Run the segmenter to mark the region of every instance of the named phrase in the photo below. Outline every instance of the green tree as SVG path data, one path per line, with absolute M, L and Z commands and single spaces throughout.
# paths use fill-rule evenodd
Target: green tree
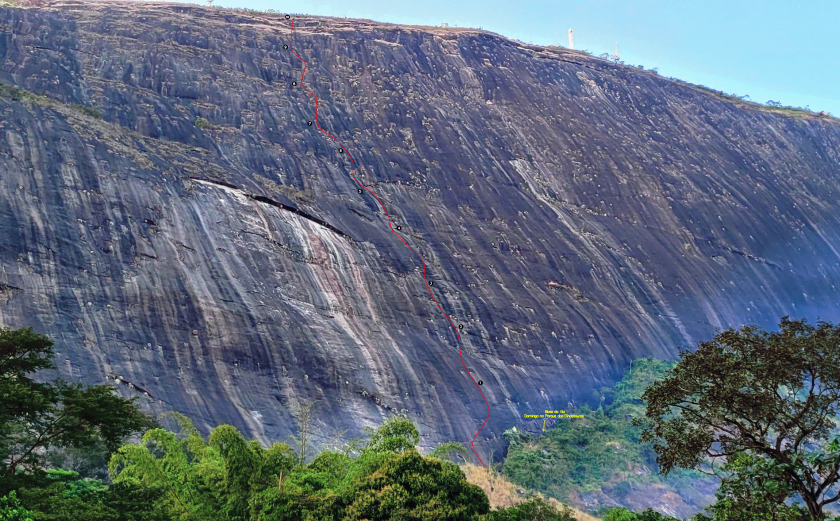
M 110 459 L 109 468 L 115 482 L 130 485 L 138 483 L 165 491 L 156 502 L 157 509 L 179 519 L 211 520 L 224 519 L 228 504 L 225 492 L 227 486 L 224 459 L 214 447 L 208 447 L 193 426 L 185 417 L 177 415 L 184 437 L 179 440 L 175 433 L 160 428 L 147 430 L 139 445 L 128 444 L 121 447 Z
M 306 467 L 296 467 L 283 481 L 280 487 L 270 488 L 255 494 L 252 500 L 252 521 L 325 521 L 342 519 L 341 514 L 343 509 L 339 496 L 329 486 L 335 481 L 329 472 L 319 472 Z
M 33 517 L 39 521 L 74 521 L 85 520 L 108 521 L 169 521 L 173 518 L 156 508 L 155 503 L 164 491 L 138 484 L 121 483 L 108 486 L 97 480 L 62 480 L 46 487 L 21 489 L 21 496 L 32 511 Z
M 133 400 L 127 400 L 115 395 L 113 387 L 105 385 L 86 387 L 57 380 L 52 383 L 38 383 L 29 376 L 39 370 L 54 368 L 52 360 L 53 344 L 50 339 L 29 329 L 12 330 L 0 329 L 0 462 L 0 473 L 6 489 L 19 471 L 35 471 L 44 461 L 43 453 L 54 447 L 91 447 L 101 443 L 107 451 L 113 451 L 129 435 L 151 425 L 150 419 L 139 411 Z
M 713 515 L 714 521 L 796 521 L 809 519 L 808 512 L 800 506 L 794 505 L 788 506 L 784 502 L 794 494 L 789 483 L 785 479 L 780 466 L 770 459 L 744 452 L 729 457 L 720 470 L 731 472 L 731 478 L 723 481 L 716 493 L 717 503 L 707 508 Z
M 466 457 L 469 453 L 465 446 L 459 442 L 450 442 L 452 441 L 439 444 L 428 456 L 440 459 L 452 460 L 451 459 L 454 454 L 460 455 L 462 459 L 466 461 Z M 491 456 L 489 460 L 492 464 L 492 450 L 491 452 Z
M 403 417 L 397 416 L 388 419 L 374 432 L 365 449 L 374 452 L 389 452 L 400 453 L 413 450 L 419 441 L 419 432 L 411 421 Z
M 294 457 L 289 454 L 287 446 L 265 452 L 278 451 L 283 455 L 276 460 L 279 464 L 265 464 L 272 468 L 275 475 L 281 475 L 277 486 L 269 488 L 255 489 L 251 501 L 252 521 L 323 521 L 342 519 L 343 505 L 337 491 L 351 483 L 353 476 L 364 475 L 374 471 L 377 467 L 371 468 L 364 464 L 367 455 L 363 455 L 358 461 L 340 452 L 323 451 L 306 467 L 294 466 Z M 367 473 L 359 468 L 369 469 Z
M 602 521 L 638 521 L 638 516 L 636 513 L 629 510 L 623 507 L 618 508 L 613 508 L 608 511 L 604 517 Z
M 340 485 L 343 479 L 347 476 L 349 469 L 354 463 L 352 459 L 343 453 L 328 451 L 324 451 L 317 456 L 308 466 L 311 471 L 320 473 L 326 478 L 325 486 L 331 489 L 337 489 Z
M 252 478 L 251 486 L 254 492 L 258 492 L 266 489 L 270 487 L 281 487 L 284 479 L 295 466 L 295 457 L 292 453 L 288 445 L 284 443 L 275 443 L 269 449 L 265 450 L 257 444 L 254 449 L 257 456 L 257 469 Z
M 432 458 L 424 458 L 413 449 L 401 453 L 389 455 L 382 466 L 372 474 L 354 480 L 353 486 L 345 490 L 342 495 L 346 508 L 342 519 L 346 521 L 460 521 L 478 520 L 479 515 L 487 514 L 489 510 L 489 499 L 478 486 L 468 483 L 462 470 L 453 463 Z
M 21 506 L 15 491 L 11 491 L 5 496 L 0 499 L 0 521 L 33 521 L 32 513 Z
M 210 437 L 209 443 L 222 457 L 224 461 L 224 495 L 226 499 L 224 513 L 232 520 L 246 520 L 249 516 L 249 510 L 248 501 L 251 494 L 251 481 L 259 467 L 259 457 L 234 427 L 229 425 L 222 425 L 215 428 Z
M 840 441 L 833 422 L 840 402 L 840 329 L 822 321 L 816 327 L 784 317 L 780 323 L 780 331 L 769 333 L 752 326 L 721 332 L 713 340 L 701 343 L 695 353 L 680 352 L 680 361 L 666 378 L 651 385 L 641 397 L 647 402 L 646 419 L 636 419 L 635 424 L 644 427 L 640 441 L 653 441 L 660 470 L 665 476 L 674 468 L 700 469 L 709 466 L 712 474 L 717 475 L 733 494 L 739 494 L 735 481 L 744 479 L 746 474 L 766 478 L 761 495 L 766 500 L 777 502 L 796 493 L 805 502 L 810 520 L 824 519 L 823 507 L 840 499 L 836 486 L 840 475 Z M 759 466 L 754 458 L 737 471 L 719 475 L 713 466 L 719 458 L 734 458 L 743 453 L 765 460 Z
M 109 480 L 108 463 L 111 453 L 102 441 L 86 447 L 59 447 L 50 449 L 45 453 L 44 466 L 51 468 L 71 470 L 77 472 L 80 478 L 91 478 L 101 480 Z

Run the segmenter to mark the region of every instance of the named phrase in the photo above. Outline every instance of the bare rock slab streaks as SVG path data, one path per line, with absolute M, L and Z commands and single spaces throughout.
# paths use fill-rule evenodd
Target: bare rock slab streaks
M 316 129 L 310 96 L 297 87 L 300 63 L 287 49 L 289 24 L 281 15 L 150 2 L 65 1 L 39 10 L 0 8 L 0 82 L 28 94 L 0 96 L 0 325 L 32 328 L 56 338 L 58 370 L 64 378 L 96 384 L 120 375 L 123 394 L 146 390 L 148 408 L 183 411 L 205 427 L 227 421 L 263 440 L 283 439 L 292 430 L 291 407 L 303 399 L 321 399 L 318 421 L 325 437 L 346 428 L 349 434 L 402 409 L 421 427 L 424 444 L 471 438 L 487 409 L 460 364 L 454 332 L 427 294 L 417 258 L 393 237 L 375 200 L 358 195 L 346 157 Z M 294 49 L 307 58 L 307 85 L 321 100 L 317 121 L 353 153 L 360 181 L 379 195 L 406 239 L 425 258 L 441 307 L 463 328 L 464 358 L 494 411 L 476 447 L 501 448 L 500 434 L 533 409 L 564 409 L 568 403 L 597 405 L 593 390 L 612 383 L 635 357 L 668 357 L 723 328 L 751 322 L 770 328 L 781 315 L 836 320 L 840 266 L 840 124 L 829 117 L 788 117 L 718 97 L 690 86 L 564 49 L 538 48 L 476 30 L 398 26 L 358 20 L 296 16 Z

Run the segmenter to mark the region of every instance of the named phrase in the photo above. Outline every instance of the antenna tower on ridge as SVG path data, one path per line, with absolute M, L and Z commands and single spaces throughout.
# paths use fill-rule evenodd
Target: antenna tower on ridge
M 615 48 L 615 54 L 612 55 L 611 58 L 612 59 L 617 63 L 619 60 L 619 56 L 617 43 L 616 41 Z
M 573 32 L 571 28 L 570 28 L 568 32 L 569 44 L 569 49 L 574 50 L 573 36 Z

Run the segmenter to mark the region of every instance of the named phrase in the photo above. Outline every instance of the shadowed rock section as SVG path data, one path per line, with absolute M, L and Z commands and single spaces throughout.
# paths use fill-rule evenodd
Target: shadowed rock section
M 353 240 L 350 236 L 326 222 L 296 208 L 276 201 L 267 197 L 248 193 L 243 191 L 238 187 L 229 183 L 206 179 L 194 178 L 190 179 L 216 185 L 235 190 L 241 191 L 245 196 L 254 200 L 260 202 L 291 212 L 322 226 L 344 237 Z
M 303 399 L 319 400 L 317 424 L 325 438 L 346 428 L 346 436 L 402 410 L 419 425 L 425 447 L 444 440 L 469 441 L 487 410 L 459 362 L 455 335 L 428 295 L 416 257 L 393 236 L 374 201 L 356 192 L 348 161 L 307 121 L 315 117 L 311 97 L 298 86 L 300 62 L 285 49 L 290 29 L 283 16 L 162 3 L 67 1 L 42 10 L 0 9 L 0 82 L 49 98 L 0 97 L 0 324 L 11 327 L 31 326 L 55 338 L 58 370 L 63 378 L 95 384 L 117 374 L 156 412 L 176 408 L 205 428 L 226 421 L 267 442 L 293 433 L 292 411 Z M 835 280 L 840 276 L 840 126 L 831 118 L 785 116 L 721 98 L 691 86 L 573 52 L 526 45 L 481 31 L 398 26 L 368 21 L 297 16 L 294 49 L 307 59 L 307 86 L 320 97 L 319 122 L 357 158 L 359 180 L 379 195 L 409 243 L 425 258 L 440 305 L 463 329 L 464 357 L 491 404 L 491 419 L 475 446 L 480 450 L 501 449 L 500 433 L 535 411 L 597 401 L 594 389 L 611 383 L 637 357 L 676 358 L 677 348 L 711 337 L 715 329 L 752 323 L 771 328 L 782 315 L 838 320 Z M 73 104 L 98 110 L 99 120 Z

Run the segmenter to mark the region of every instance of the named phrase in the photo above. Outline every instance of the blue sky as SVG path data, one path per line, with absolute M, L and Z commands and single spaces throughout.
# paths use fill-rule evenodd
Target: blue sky
M 600 54 L 606 52 L 613 53 L 617 41 L 620 56 L 624 63 L 658 69 L 659 73 L 733 94 L 747 95 L 756 102 L 778 101 L 786 105 L 809 107 L 816 111 L 825 110 L 840 118 L 840 0 L 625 0 L 524 0 L 512 2 L 504 0 L 215 0 L 214 5 L 317 15 L 363 18 L 392 23 L 478 27 L 527 42 L 544 45 L 553 44 L 568 45 L 568 28 L 574 29 L 574 48 Z M 186 2 L 205 5 L 203 0 Z

